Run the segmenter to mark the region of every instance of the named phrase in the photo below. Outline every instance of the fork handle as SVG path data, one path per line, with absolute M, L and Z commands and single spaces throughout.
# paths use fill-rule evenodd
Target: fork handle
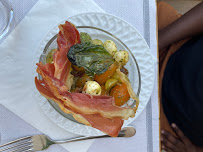
M 69 139 L 65 140 L 52 140 L 53 143 L 57 144 L 70 143 L 68 142 L 78 141 L 91 139 L 102 138 L 107 137 L 111 137 L 107 135 L 103 135 L 101 136 L 95 136 L 85 137 L 83 136 Z
M 90 139 L 103 138 L 108 137 L 112 137 L 108 135 L 101 135 L 99 136 L 94 136 L 86 137 L 82 136 L 78 137 L 65 140 L 52 140 L 50 141 L 56 144 L 68 143 L 69 142 L 78 141 Z M 121 130 L 120 131 L 117 137 L 131 137 L 135 135 L 136 131 L 134 127 L 129 127 L 131 126 L 127 127 L 126 127 Z

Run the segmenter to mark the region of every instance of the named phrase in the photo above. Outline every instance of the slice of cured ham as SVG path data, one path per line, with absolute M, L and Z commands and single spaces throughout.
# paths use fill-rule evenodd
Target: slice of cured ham
M 58 48 L 54 54 L 53 57 L 54 64 L 55 70 L 54 77 L 62 81 L 67 87 L 70 91 L 72 82 L 69 81 L 73 81 L 73 76 L 70 74 L 71 70 L 71 64 L 67 58 L 67 54 L 71 46 L 72 46 L 81 42 L 80 41 L 79 33 L 74 25 L 67 21 L 63 25 L 59 25 L 59 31 L 57 39 Z
M 71 93 L 66 90 L 66 88 L 61 81 L 50 75 L 48 71 L 44 68 L 42 64 L 36 64 L 38 65 L 37 72 L 42 76 L 44 81 L 45 81 L 49 88 L 55 96 L 63 101 L 65 105 L 72 108 L 85 114 L 99 114 L 104 117 L 109 118 L 118 117 L 123 119 L 127 119 L 130 117 L 134 117 L 135 113 L 133 109 L 131 108 L 119 107 L 114 104 L 114 98 L 110 96 L 93 96 L 88 94 L 82 93 Z
M 86 115 L 77 111 L 74 111 L 65 105 L 62 100 L 61 100 L 54 96 L 52 92 L 48 89 L 46 84 L 41 80 L 38 80 L 36 77 L 35 79 L 35 83 L 37 88 L 42 95 L 48 99 L 50 99 L 54 101 L 58 104 L 62 111 L 63 111 L 68 114 L 72 114 L 75 119 L 80 122 L 85 124 L 86 125 L 91 126 L 100 130 L 109 135 L 114 137 L 118 136 L 119 131 L 120 131 L 123 124 L 123 120 L 120 118 L 116 118 L 110 119 L 103 117 L 102 116 L 98 114 L 94 114 Z
M 135 94 L 133 90 L 130 82 L 128 78 L 124 73 L 120 71 L 120 68 L 119 68 L 117 69 L 116 70 L 116 71 L 120 78 L 122 82 L 126 84 L 128 91 L 129 94 L 131 98 L 135 100 L 136 102 L 136 106 L 134 108 L 135 113 L 136 112 L 139 105 L 139 99 L 136 94 Z

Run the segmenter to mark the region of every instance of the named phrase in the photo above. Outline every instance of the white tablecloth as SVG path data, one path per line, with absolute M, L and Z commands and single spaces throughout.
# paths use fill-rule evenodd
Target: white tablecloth
M 95 140 L 88 150 L 90 152 L 106 152 L 110 151 L 125 152 L 132 152 L 136 151 L 141 152 L 159 152 L 159 121 L 158 98 L 158 91 L 157 74 L 156 75 L 155 80 L 155 84 L 151 99 L 145 110 L 142 113 L 132 124 L 136 128 L 137 134 L 130 140 L 126 139 L 121 143 L 114 139 L 103 139 Z M 102 9 L 108 13 L 112 14 L 121 18 L 125 20 L 135 27 L 143 36 L 146 40 L 154 57 L 157 57 L 156 25 L 156 15 L 155 0 L 94 0 Z M 0 127 L 1 139 L 2 143 L 9 141 L 13 139 L 31 134 L 38 134 L 41 132 L 36 129 L 7 109 L 2 105 L 0 105 Z M 15 15 L 14 20 L 11 27 L 11 32 L 15 27 L 24 17 L 27 13 L 35 4 L 39 0 L 10 0 L 11 3 L 14 9 Z M 55 145 L 50 148 L 46 151 L 60 152 L 67 151 L 59 145 Z M 156 73 L 157 73 L 157 65 L 155 65 Z M 17 128 L 21 128 L 20 130 Z

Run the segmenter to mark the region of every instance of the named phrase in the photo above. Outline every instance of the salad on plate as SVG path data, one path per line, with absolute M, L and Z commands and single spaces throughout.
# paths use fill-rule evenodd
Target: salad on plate
M 134 117 L 139 104 L 139 100 L 132 88 L 128 76 L 128 71 L 125 66 L 129 59 L 129 53 L 125 50 L 117 50 L 116 44 L 112 40 L 107 40 L 103 43 L 101 40 L 97 39 L 92 40 L 91 36 L 87 33 L 83 32 L 79 33 L 75 26 L 67 20 L 64 25 L 59 25 L 59 32 L 57 38 L 58 47 L 50 51 L 46 58 L 46 64 L 37 63 L 37 73 L 41 75 L 42 79 L 35 78 L 36 89 L 46 98 L 52 100 L 57 103 L 60 108 L 64 113 L 71 114 L 77 121 L 100 130 L 105 133 L 113 137 L 116 137 L 121 129 L 124 121 L 131 117 L 132 119 Z M 127 103 L 130 98 L 134 99 L 136 103 L 135 107 L 122 106 Z

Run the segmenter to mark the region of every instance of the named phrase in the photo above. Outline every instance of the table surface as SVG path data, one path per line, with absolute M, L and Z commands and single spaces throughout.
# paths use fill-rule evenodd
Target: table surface
M 152 6 L 154 2 L 150 0 L 137 0 L 139 3 L 134 0 L 94 0 L 101 8 L 108 13 L 119 17 L 125 20 L 132 25 L 137 28 L 140 33 L 144 37 L 150 48 L 154 57 L 157 57 L 156 27 L 156 10 L 149 9 L 151 4 Z M 88 151 L 92 152 L 97 151 L 134 151 L 133 147 L 136 146 L 140 146 L 140 150 L 152 151 L 159 151 L 159 125 L 158 94 L 158 90 L 157 75 L 156 76 L 154 89 L 150 100 L 147 106 L 140 116 L 137 118 L 133 124 L 136 128 L 137 132 L 135 141 L 137 143 L 132 142 L 128 143 L 128 148 L 122 147 L 124 148 L 118 146 L 118 143 L 115 143 L 112 139 L 111 144 L 105 146 L 100 143 L 105 143 L 105 141 L 99 140 L 95 140 L 91 146 Z M 14 138 L 20 136 L 25 136 L 31 133 L 35 134 L 39 134 L 40 132 L 7 109 L 4 106 L 0 105 L 0 126 L 4 126 L 0 130 L 2 141 L 9 141 L 10 137 Z M 11 32 L 16 26 L 24 17 L 28 12 L 35 4 L 39 0 L 24 0 L 20 1 L 16 0 L 9 0 L 13 6 L 15 14 L 13 22 L 11 26 Z M 58 151 L 62 152 L 65 151 L 62 147 L 58 145 L 53 145 L 48 151 Z M 24 131 L 16 131 L 16 127 L 23 127 Z M 136 11 L 135 7 L 141 7 L 140 13 Z M 11 126 L 15 124 L 15 128 L 9 127 L 9 129 L 5 126 Z M 155 72 L 157 73 L 157 65 L 155 65 Z M 142 4 L 142 6 L 136 6 L 136 4 Z M 146 144 L 142 144 L 144 140 Z M 142 17 L 139 17 L 141 13 Z

